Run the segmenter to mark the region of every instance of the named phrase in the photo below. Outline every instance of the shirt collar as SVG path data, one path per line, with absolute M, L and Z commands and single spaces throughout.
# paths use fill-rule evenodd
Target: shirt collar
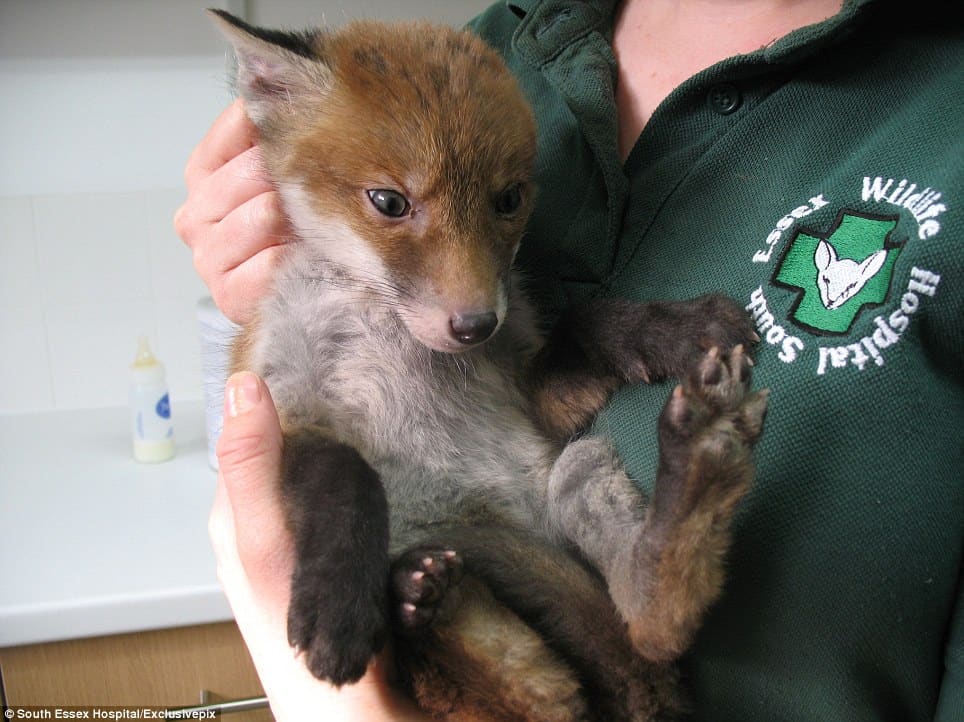
M 508 0 L 508 8 L 522 19 L 513 37 L 514 45 L 526 60 L 537 67 L 556 58 L 564 49 L 593 32 L 598 32 L 611 42 L 614 9 L 618 0 Z
M 516 48 L 536 66 L 554 58 L 561 50 L 589 32 L 596 31 L 611 41 L 614 12 L 620 0 L 506 0 L 507 8 L 522 20 L 514 38 Z M 761 51 L 761 59 L 766 63 L 789 62 L 809 54 L 828 43 L 835 42 L 853 26 L 853 21 L 867 6 L 880 0 L 844 0 L 841 12 L 827 20 L 792 32 Z

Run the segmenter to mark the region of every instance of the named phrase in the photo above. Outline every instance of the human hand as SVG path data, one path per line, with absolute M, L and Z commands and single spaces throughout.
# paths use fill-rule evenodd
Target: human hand
M 385 674 L 386 662 L 384 655 L 375 659 L 364 677 L 358 683 L 338 689 L 313 677 L 287 640 L 287 615 L 295 551 L 285 521 L 280 495 L 282 436 L 277 413 L 265 383 L 253 373 L 241 372 L 229 378 L 225 395 L 224 424 L 217 448 L 219 463 L 218 488 L 209 521 L 209 531 L 218 564 L 218 574 L 277 720 L 304 720 L 308 717 L 327 720 L 426 720 L 403 695 L 389 685 Z
M 262 166 L 257 129 L 247 116 L 243 101 L 238 99 L 222 112 L 190 156 L 185 169 L 185 180 L 188 192 L 187 199 L 174 215 L 175 230 L 192 251 L 195 268 L 209 289 L 215 302 L 225 315 L 241 325 L 252 318 L 259 299 L 265 295 L 283 244 L 290 235 L 290 230 L 276 189 L 267 178 Z

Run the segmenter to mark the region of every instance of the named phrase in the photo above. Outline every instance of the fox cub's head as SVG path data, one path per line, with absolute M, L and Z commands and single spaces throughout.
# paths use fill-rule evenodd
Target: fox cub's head
M 238 87 L 259 130 L 265 163 L 278 186 L 303 247 L 314 257 L 339 267 L 348 279 L 378 300 L 392 305 L 413 335 L 430 348 L 454 353 L 482 342 L 494 333 L 506 314 L 510 268 L 530 210 L 536 129 L 530 108 L 499 56 L 472 34 L 437 25 L 358 22 L 336 32 L 286 33 L 253 28 L 222 11 L 212 11 L 219 26 L 234 46 L 238 59 Z

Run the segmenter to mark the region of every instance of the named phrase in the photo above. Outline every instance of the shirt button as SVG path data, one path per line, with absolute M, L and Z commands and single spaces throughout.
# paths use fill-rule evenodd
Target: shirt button
M 736 86 L 726 83 L 722 83 L 712 87 L 709 91 L 707 98 L 707 104 L 712 110 L 721 115 L 729 115 L 735 111 L 740 107 L 742 100 L 741 94 Z

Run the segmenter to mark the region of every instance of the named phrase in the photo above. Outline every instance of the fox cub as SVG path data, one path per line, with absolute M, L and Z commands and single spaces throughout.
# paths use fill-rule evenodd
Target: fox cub
M 288 623 L 289 638 L 315 676 L 339 685 L 359 680 L 375 652 L 391 641 L 399 678 L 424 710 L 444 720 L 674 720 L 683 709 L 673 667 L 721 587 L 730 516 L 752 480 L 751 449 L 761 430 L 767 397 L 749 390 L 750 365 L 743 348 L 755 338 L 744 310 L 719 295 L 666 304 L 599 300 L 573 310 L 544 336 L 511 268 L 532 204 L 536 129 L 531 109 L 498 55 L 472 34 L 434 25 L 357 22 L 335 32 L 290 33 L 254 28 L 222 11 L 211 11 L 238 54 L 237 84 L 260 131 L 263 157 L 296 231 L 267 300 L 237 342 L 235 365 L 263 375 L 278 406 L 284 430 L 283 497 L 297 552 Z M 660 462 L 652 498 L 646 498 L 624 473 L 605 439 L 578 435 L 618 385 L 670 376 L 683 378 L 665 405 L 659 424 Z

